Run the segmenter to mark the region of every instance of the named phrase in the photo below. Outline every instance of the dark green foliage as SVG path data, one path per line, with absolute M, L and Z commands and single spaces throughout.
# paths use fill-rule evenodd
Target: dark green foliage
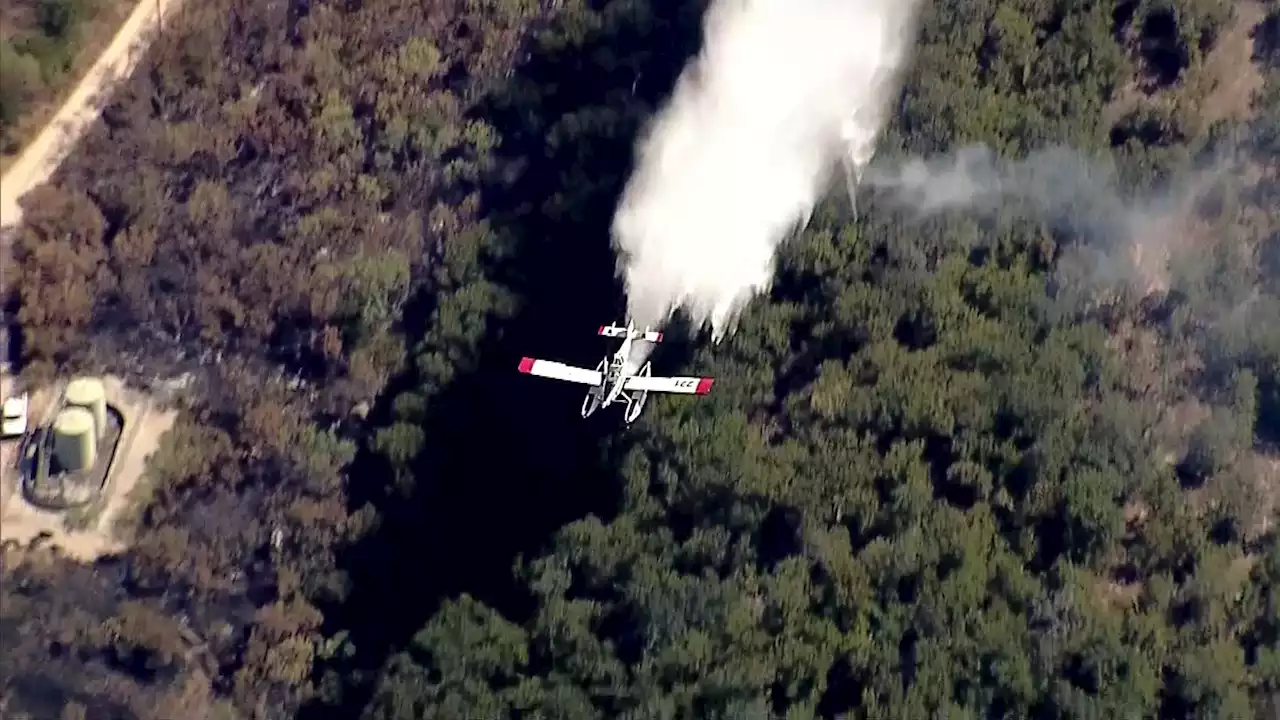
M 23 631 L 21 662 L 119 685 L 60 684 L 58 697 L 167 719 L 234 707 L 246 717 L 405 719 L 1126 718 L 1270 718 L 1280 702 L 1276 438 L 1280 436 L 1280 303 L 1275 263 L 1280 78 L 1270 66 L 1251 121 L 1200 122 L 1210 83 L 1192 83 L 1234 21 L 1234 6 L 1214 0 L 995 0 L 927 3 L 914 59 L 881 150 L 885 157 L 948 151 L 979 142 L 1008 157 L 1061 145 L 1118 170 L 1121 186 L 1051 224 L 1014 205 L 993 216 L 913 218 L 870 197 L 854 219 L 847 199 L 833 194 L 781 254 L 776 287 L 747 307 L 736 333 L 718 345 L 673 327 L 654 367 L 716 375 L 716 391 L 701 399 L 657 397 L 629 430 L 613 415 L 580 422 L 577 392 L 515 373 L 520 354 L 591 364 L 606 350 L 592 332 L 622 307 L 607 230 L 637 139 L 697 44 L 703 2 L 639 0 L 347 4 L 223 1 L 188 16 L 64 173 L 59 189 L 29 201 L 21 314 L 32 358 L 70 364 L 100 329 L 170 347 L 198 338 L 232 356 L 153 462 L 160 493 L 143 511 L 146 534 L 116 572 L 49 580 L 24 567 L 5 597 L 117 582 L 118 597 L 75 613 L 57 604 Z M 1107 288 L 1073 266 L 1100 215 L 1186 178 L 1209 151 L 1230 149 L 1251 171 L 1198 203 L 1192 230 L 1155 227 L 1143 250 L 1192 236 L 1153 294 L 1137 282 Z M 154 680 L 118 661 L 132 650 L 169 674 Z M 332 422 L 358 400 L 377 397 L 364 424 Z M 293 392 L 259 366 L 302 374 L 307 392 Z M 179 641 L 177 614 L 206 639 L 198 651 Z M 1104 238 L 1106 259 L 1121 268 L 1128 238 Z M 59 288 L 97 287 L 92 300 Z
M 60 88 L 77 50 L 85 23 L 98 14 L 97 0 L 38 0 L 32 3 L 20 0 L 3 11 L 7 18 L 19 18 L 30 23 L 29 27 L 5 27 L 0 44 L 0 152 L 8 153 L 16 151 L 11 134 L 12 129 L 32 102 L 52 100 L 50 90 Z
M 78 23 L 82 21 L 85 14 L 84 0 L 40 0 L 36 8 L 36 17 L 39 29 L 47 37 L 59 39 L 68 39 L 71 32 Z
M 1256 333 L 1199 376 L 1161 368 L 1165 380 L 1187 386 L 1145 401 L 1133 357 L 1116 353 L 1115 327 L 1045 301 L 1051 287 L 1062 293 L 1047 229 L 1019 220 L 984 228 L 958 217 L 916 226 L 873 206 L 855 224 L 833 198 L 780 258 L 779 286 L 751 305 L 734 337 L 661 359 L 720 377 L 714 394 L 698 401 L 657 398 L 634 429 L 601 449 L 611 461 L 593 481 L 619 488 L 618 504 L 560 528 L 543 550 L 528 544 L 516 575 L 534 597 L 533 610 L 473 585 L 498 616 L 469 596 L 444 602 L 404 651 L 393 654 L 374 682 L 367 718 L 449 717 L 468 708 L 502 718 L 1043 717 L 1247 717 L 1263 710 L 1280 676 L 1261 646 L 1268 601 L 1249 588 L 1270 588 L 1264 563 L 1248 567 L 1275 545 L 1244 498 L 1254 497 L 1253 416 L 1269 407 L 1266 387 L 1277 366 L 1242 360 L 1269 347 Z M 1134 50 L 1137 36 L 1165 31 L 1145 4 L 1128 20 L 1120 3 L 930 3 L 886 153 L 939 151 L 979 141 L 1010 155 L 1053 144 L 1101 151 L 1116 137 L 1103 112 L 1149 58 Z M 1162 359 L 1223 347 L 1202 321 L 1232 303 L 1234 269 L 1220 263 L 1177 280 L 1200 294 L 1162 323 L 1138 319 L 1166 345 Z M 1200 62 L 1229 16 L 1215 3 L 1182 3 L 1173 36 L 1153 38 L 1182 60 L 1161 92 L 1179 92 L 1176 79 Z M 413 463 L 388 433 L 383 441 L 397 478 L 422 489 L 467 478 L 439 475 L 428 451 Z M 1190 395 L 1213 407 L 1199 426 L 1160 432 L 1165 403 Z M 1137 149 L 1190 142 L 1177 132 L 1142 135 L 1134 119 L 1115 118 Z M 574 28 L 630 16 L 646 3 L 616 0 Z M 1126 183 L 1139 188 L 1152 180 L 1131 152 L 1119 154 Z M 448 378 L 462 366 L 420 358 L 418 377 Z M 429 401 L 420 421 L 404 415 L 389 433 L 404 438 L 409 425 L 433 423 Z M 618 101 L 601 99 L 575 117 L 615 115 Z M 584 153 L 560 172 L 589 184 Z M 567 407 L 548 399 L 536 413 L 546 424 Z M 497 512 L 504 499 L 485 499 L 476 512 Z M 445 540 L 432 540 L 420 552 L 448 552 Z M 581 453 L 581 446 L 549 439 L 555 449 Z M 1186 448 L 1169 463 L 1167 442 Z
M 42 87 L 41 68 L 38 60 L 15 49 L 12 43 L 7 41 L 0 41 L 0 126 L 9 127 L 19 119 L 26 104 Z

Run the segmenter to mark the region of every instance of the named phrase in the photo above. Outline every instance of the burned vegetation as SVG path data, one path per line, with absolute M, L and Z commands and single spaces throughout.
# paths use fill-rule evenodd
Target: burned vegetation
M 153 460 L 124 554 L 87 567 L 39 550 L 10 550 L 0 582 L 4 717 L 189 718 L 842 717 L 1269 717 L 1277 708 L 1280 581 L 1274 443 L 1280 411 L 1280 303 L 1267 261 L 1275 243 L 1277 76 L 1262 39 L 1275 22 L 1270 6 L 1197 0 L 1172 3 L 932 2 L 923 13 L 916 59 L 884 142 L 888 153 L 936 153 L 979 141 L 1010 155 L 1063 144 L 1115 161 L 1123 194 L 1193 176 L 1205 156 L 1227 157 L 1230 180 L 1145 235 L 1130 285 L 1061 303 L 1069 239 L 1034 221 L 981 222 L 962 216 L 915 224 L 888 208 L 827 201 L 779 260 L 779 281 L 724 343 L 674 347 L 662 362 L 709 369 L 717 391 L 696 405 L 658 398 L 631 430 L 578 421 L 575 396 L 519 383 L 515 359 L 553 347 L 571 359 L 596 354 L 592 332 L 619 304 L 606 232 L 636 139 L 697 44 L 702 4 L 660 0 L 306 3 L 221 1 L 185 9 L 51 185 L 27 197 L 15 297 L 30 375 L 125 363 L 144 376 L 175 355 L 200 371 L 181 418 Z

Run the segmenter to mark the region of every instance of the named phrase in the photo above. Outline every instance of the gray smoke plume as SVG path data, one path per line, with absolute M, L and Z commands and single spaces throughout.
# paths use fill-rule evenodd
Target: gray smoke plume
M 1114 165 L 1066 148 L 1049 148 L 1016 160 L 1002 160 L 987 148 L 975 145 L 938 158 L 880 162 L 867 168 L 861 182 L 891 206 L 922 219 L 953 211 L 985 216 L 1008 214 L 1034 219 L 1072 240 L 1074 248 L 1059 270 L 1096 287 L 1127 284 L 1144 293 L 1168 287 L 1171 254 L 1195 232 L 1203 214 L 1201 206 L 1230 180 L 1229 164 L 1222 159 L 1158 188 L 1136 193 L 1126 191 Z

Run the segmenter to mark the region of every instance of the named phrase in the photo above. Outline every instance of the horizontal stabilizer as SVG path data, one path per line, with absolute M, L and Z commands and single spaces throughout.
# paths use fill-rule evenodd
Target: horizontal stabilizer
M 714 378 L 686 377 L 662 377 L 632 376 L 625 379 L 624 389 L 637 391 L 667 393 L 704 395 L 709 393 L 714 382 Z
M 525 357 L 520 361 L 519 372 L 527 374 L 574 383 L 586 385 L 600 385 L 603 379 L 601 373 L 597 371 L 546 360 Z
M 608 326 L 599 326 L 598 335 L 606 337 L 626 337 L 628 329 L 611 325 L 610 325 Z
M 661 332 L 651 331 L 647 331 L 643 333 L 643 339 L 652 343 L 661 343 L 663 335 Z

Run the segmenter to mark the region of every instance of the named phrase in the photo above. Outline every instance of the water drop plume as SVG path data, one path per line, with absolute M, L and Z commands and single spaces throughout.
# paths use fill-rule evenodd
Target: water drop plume
M 843 161 L 854 178 L 869 161 L 914 38 L 914 0 L 715 0 L 706 15 L 703 51 L 687 66 L 665 108 L 660 112 L 638 146 L 636 167 L 624 192 L 613 225 L 613 239 L 628 299 L 628 315 L 639 326 L 662 326 L 677 308 L 684 307 L 696 326 L 710 325 L 716 341 L 731 331 L 736 314 L 750 297 L 768 288 L 774 269 L 775 250 L 807 218 Z

